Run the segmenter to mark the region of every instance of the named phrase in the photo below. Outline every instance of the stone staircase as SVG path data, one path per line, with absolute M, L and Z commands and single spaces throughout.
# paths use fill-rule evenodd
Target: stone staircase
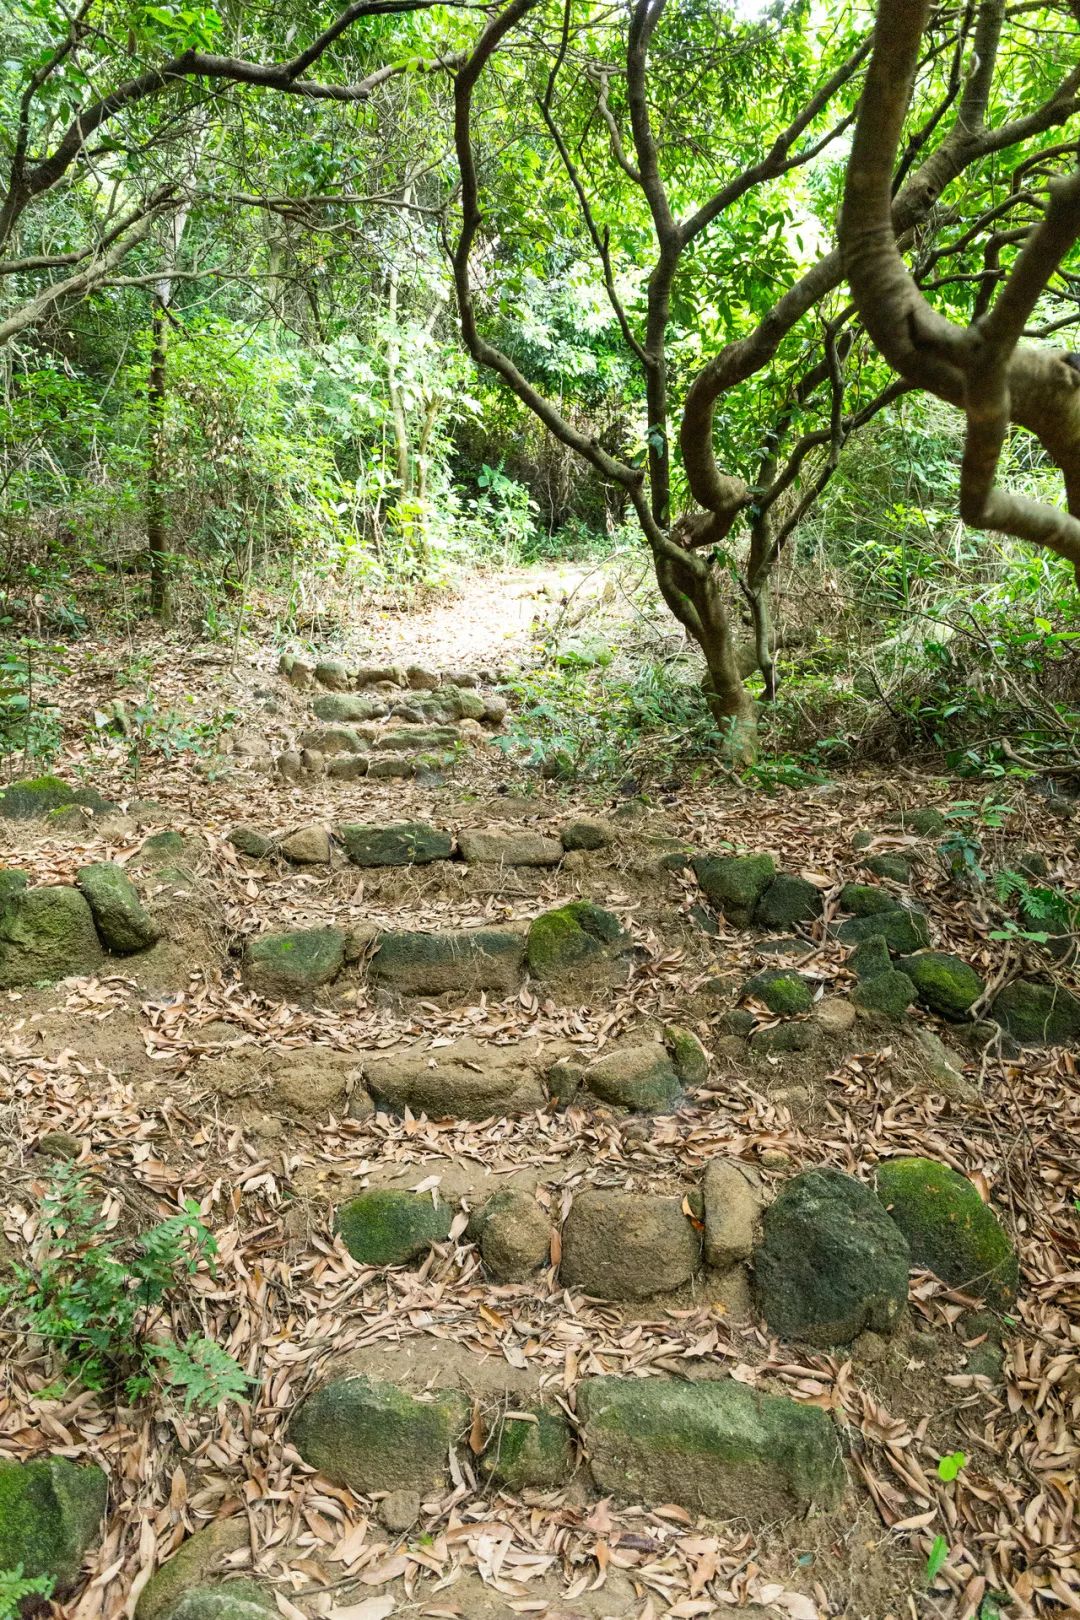
M 841 1136 L 831 1084 L 877 1048 L 902 1055 L 927 1088 L 961 1100 L 972 1091 L 954 1042 L 1069 1040 L 1080 1034 L 1080 1000 L 1058 985 L 1021 979 L 995 994 L 965 960 L 932 946 L 937 924 L 910 889 L 919 849 L 856 848 L 836 879 L 782 871 L 769 853 L 705 848 L 627 820 L 573 812 L 521 822 L 322 819 L 287 827 L 235 825 L 227 836 L 237 886 L 326 878 L 326 915 L 314 925 L 280 927 L 262 911 L 236 938 L 193 1076 L 236 1121 L 297 1154 L 289 1231 L 296 1246 L 321 1229 L 352 1288 L 401 1272 L 454 1307 L 402 1309 L 394 1338 L 318 1359 L 319 1374 L 292 1404 L 277 1441 L 327 1488 L 361 1497 L 399 1546 L 432 1529 L 448 1501 L 518 1502 L 540 1514 L 589 1516 L 602 1503 L 723 1523 L 728 1540 L 767 1544 L 777 1523 L 798 1543 L 835 1549 L 791 1566 L 754 1612 L 778 1616 L 871 1612 L 833 1606 L 848 1526 L 868 1510 L 865 1452 L 850 1374 L 914 1343 L 908 1271 L 932 1272 L 957 1306 L 942 1365 L 969 1383 L 973 1406 L 994 1390 L 994 1356 L 974 1362 L 967 1341 L 1001 1343 L 1000 1312 L 1013 1308 L 1019 1277 L 1015 1250 L 998 1216 L 954 1166 Z M 283 679 L 313 700 L 315 721 L 275 763 L 285 784 L 323 775 L 331 795 L 365 778 L 443 770 L 451 753 L 503 721 L 501 699 L 423 672 L 282 659 Z M 150 854 L 79 869 L 76 884 L 45 889 L 8 875 L 0 904 L 0 986 L 18 986 L 154 951 L 193 860 L 191 838 L 165 831 Z M 249 1620 L 277 1610 L 265 1570 L 247 1568 L 219 1532 L 204 1559 L 182 1550 L 142 1589 L 136 1620 Z M 282 1040 L 234 1052 L 208 1035 L 242 997 L 280 1006 Z M 470 883 L 503 903 L 483 925 L 417 926 L 418 896 L 459 899 Z M 674 1614 L 721 1614 L 740 1596 L 734 1561 L 701 1585 Z M 813 1115 L 835 1144 L 832 1163 L 814 1161 L 802 1126 Z M 295 1034 L 294 1008 L 328 1018 L 329 1040 Z M 647 1587 L 607 1608 L 564 1612 L 639 1616 Z M 334 895 L 349 892 L 348 916 L 334 918 Z M 956 1416 L 941 1416 L 941 1450 Z

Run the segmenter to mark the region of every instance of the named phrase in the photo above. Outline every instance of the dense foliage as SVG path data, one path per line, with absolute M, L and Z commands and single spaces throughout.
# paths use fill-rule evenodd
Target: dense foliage
M 254 597 L 270 587 L 283 623 L 310 635 L 337 599 L 451 585 L 459 567 L 646 547 L 648 614 L 662 601 L 704 658 L 712 721 L 686 696 L 710 749 L 756 696 L 776 700 L 765 730 L 779 749 L 836 758 L 861 745 L 943 747 L 971 769 L 1009 769 L 1066 741 L 1077 696 L 1073 578 L 1054 555 L 959 524 L 961 419 L 890 371 L 858 320 L 833 249 L 851 135 L 870 48 L 873 7 L 633 5 L 623 10 L 518 0 L 500 15 L 409 0 L 356 5 L 343 15 L 89 0 L 73 18 L 52 0 L 7 8 L 0 99 L 5 139 L 0 238 L 0 399 L 2 715 L 7 745 L 48 753 L 29 689 L 60 661 L 40 651 L 110 615 L 176 617 L 209 637 L 241 634 Z M 979 110 L 981 142 L 962 144 L 986 29 L 1005 14 L 990 1 L 937 9 L 925 33 L 896 181 L 910 269 L 936 307 L 962 323 L 981 315 L 1043 214 L 1049 181 L 1072 163 L 1077 27 L 1068 6 L 1027 7 L 1005 19 Z M 1077 283 L 1066 258 L 1045 283 L 1028 335 L 1055 348 L 1075 316 Z M 1004 479 L 1029 494 L 1060 500 L 1052 456 L 1019 430 L 1007 446 Z M 937 163 L 945 189 L 923 196 L 920 177 Z

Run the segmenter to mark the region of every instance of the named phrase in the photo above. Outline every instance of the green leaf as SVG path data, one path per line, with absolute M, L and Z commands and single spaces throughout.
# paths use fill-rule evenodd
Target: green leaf
M 939 1461 L 937 1468 L 938 1475 L 941 1480 L 947 1482 L 954 1481 L 966 1464 L 968 1459 L 963 1451 L 958 1450 L 950 1454 L 944 1455 Z
M 947 1561 L 949 1554 L 949 1545 L 945 1537 L 940 1534 L 935 1537 L 926 1565 L 926 1578 L 929 1584 L 933 1582 Z

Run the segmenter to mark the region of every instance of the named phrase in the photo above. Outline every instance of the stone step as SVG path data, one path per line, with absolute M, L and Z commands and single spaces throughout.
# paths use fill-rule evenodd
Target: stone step
M 828 1413 L 784 1394 L 760 1392 L 723 1375 L 692 1378 L 603 1376 L 583 1378 L 574 1388 L 574 1411 L 542 1393 L 537 1379 L 475 1358 L 459 1369 L 439 1346 L 422 1346 L 406 1381 L 386 1377 L 386 1357 L 378 1358 L 371 1373 L 363 1356 L 352 1358 L 337 1376 L 310 1394 L 292 1417 L 289 1437 L 302 1459 L 332 1483 L 365 1494 L 404 1490 L 421 1496 L 444 1489 L 449 1481 L 449 1453 L 458 1448 L 463 1459 L 480 1443 L 475 1465 L 480 1478 L 513 1491 L 559 1489 L 574 1479 L 589 1493 L 643 1505 L 675 1504 L 709 1517 L 746 1519 L 758 1527 L 815 1509 L 835 1510 L 849 1488 L 839 1433 Z

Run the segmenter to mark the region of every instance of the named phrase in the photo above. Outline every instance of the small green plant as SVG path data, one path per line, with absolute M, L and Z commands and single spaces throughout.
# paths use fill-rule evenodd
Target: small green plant
M 55 1170 L 44 1200 L 40 1235 L 41 1257 L 33 1268 L 13 1266 L 14 1282 L 0 1291 L 0 1305 L 10 1305 L 29 1331 L 56 1350 L 68 1375 L 94 1391 L 121 1387 L 129 1399 L 138 1399 L 162 1382 L 182 1392 L 185 1409 L 212 1407 L 228 1397 L 242 1397 L 249 1381 L 237 1363 L 212 1342 L 192 1335 L 181 1344 L 148 1338 L 154 1310 L 183 1278 L 194 1275 L 202 1263 L 212 1264 L 217 1247 L 194 1204 L 127 1242 L 110 1231 L 92 1194 L 86 1172 L 64 1164 Z
M 67 671 L 58 660 L 59 648 L 30 638 L 23 638 L 18 643 L 0 650 L 0 757 L 21 752 L 25 758 L 48 760 L 58 752 L 61 741 L 61 728 L 56 712 L 44 702 L 45 695 Z
M 954 1481 L 965 1466 L 968 1460 L 966 1454 L 959 1450 L 952 1453 L 943 1455 L 939 1461 L 937 1468 L 938 1477 L 946 1483 Z
M 28 1577 L 24 1575 L 24 1566 L 20 1563 L 12 1569 L 0 1571 L 0 1620 L 19 1620 L 22 1605 L 26 1599 L 37 1597 L 46 1599 L 51 1596 L 55 1585 L 54 1579 L 49 1576 Z
M 943 1535 L 938 1534 L 935 1538 L 928 1556 L 926 1568 L 926 1579 L 928 1584 L 932 1584 L 948 1559 L 949 1553 L 949 1543 Z
M 1017 939 L 1024 942 L 1046 944 L 1051 938 L 1068 933 L 1077 927 L 1077 908 L 1061 891 L 1041 885 L 1033 885 L 1023 873 L 1008 869 L 996 874 L 993 890 L 1001 904 L 1014 906 L 1019 915 L 1019 922 L 1007 918 L 1001 927 L 991 932 L 990 937 L 997 940 Z

